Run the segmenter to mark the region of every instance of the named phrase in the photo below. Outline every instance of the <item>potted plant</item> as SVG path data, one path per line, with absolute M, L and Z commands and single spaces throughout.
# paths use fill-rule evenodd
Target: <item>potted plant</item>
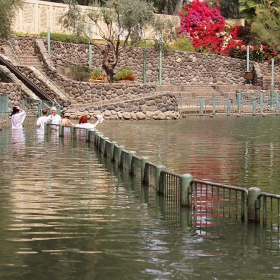
M 118 82 L 124 82 L 131 81 L 135 81 L 135 75 L 134 75 L 132 70 L 126 67 L 124 67 L 120 69 L 116 72 L 115 79 Z
M 90 72 L 90 82 L 105 82 L 105 77 L 102 73 L 102 70 L 100 69 L 96 69 L 98 68 L 94 69 Z

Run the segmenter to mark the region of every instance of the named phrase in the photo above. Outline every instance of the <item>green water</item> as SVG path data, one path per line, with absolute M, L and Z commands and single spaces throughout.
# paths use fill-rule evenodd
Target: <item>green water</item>
M 115 164 L 102 157 L 91 144 L 86 144 L 83 137 L 78 137 L 77 141 L 72 141 L 69 137 L 59 138 L 54 134 L 47 138 L 37 135 L 33 128 L 25 129 L 22 134 L 13 135 L 10 129 L 4 128 L 0 134 L 0 279 L 280 279 L 279 234 L 277 229 L 267 229 L 255 224 L 243 224 L 238 221 L 220 218 L 200 224 L 188 223 L 186 218 L 190 210 L 170 204 L 155 194 L 154 190 L 141 185 L 139 181 L 122 172 Z M 200 178 L 205 177 L 225 182 L 230 181 L 247 185 L 260 181 L 261 187 L 277 191 L 279 163 L 278 118 L 240 119 L 186 119 L 169 122 L 112 122 L 106 121 L 98 128 L 107 136 L 131 150 L 136 150 L 137 155 L 148 155 L 153 162 L 158 161 L 179 174 L 189 172 Z M 235 167 L 235 175 L 227 177 Z M 250 129 L 258 129 L 258 133 Z

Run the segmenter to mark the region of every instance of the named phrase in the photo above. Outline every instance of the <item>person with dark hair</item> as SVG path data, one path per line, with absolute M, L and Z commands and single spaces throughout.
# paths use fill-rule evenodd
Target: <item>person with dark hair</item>
M 49 119 L 47 115 L 48 115 L 48 111 L 45 107 L 43 110 L 42 108 L 42 116 L 38 118 L 36 124 L 38 134 L 39 133 L 44 133 L 44 126 L 45 124 Z
M 13 108 L 13 112 L 12 110 L 11 117 L 12 129 L 22 129 L 23 127 L 22 125 L 24 121 L 26 116 L 26 112 L 18 106 L 14 107 Z

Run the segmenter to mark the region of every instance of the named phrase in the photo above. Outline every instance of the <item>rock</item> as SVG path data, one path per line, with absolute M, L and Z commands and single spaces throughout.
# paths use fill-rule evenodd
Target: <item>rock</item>
M 145 114 L 141 112 L 137 112 L 136 115 L 136 116 L 138 120 L 142 120 L 146 119 L 146 115 Z

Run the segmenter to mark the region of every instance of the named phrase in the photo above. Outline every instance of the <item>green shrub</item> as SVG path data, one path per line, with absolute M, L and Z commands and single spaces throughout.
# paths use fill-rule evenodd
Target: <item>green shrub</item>
M 119 81 L 120 80 L 133 80 L 131 81 L 135 80 L 135 77 L 132 70 L 126 67 L 124 67 L 120 69 L 116 72 L 115 79 L 115 80 Z
M 79 36 L 79 37 L 74 35 L 64 34 L 54 33 L 50 33 L 50 39 L 54 41 L 57 41 L 69 43 L 84 44 L 88 44 L 89 42 L 88 38 L 87 38 L 84 36 Z M 42 37 L 47 37 L 47 32 L 42 32 L 38 35 Z
M 66 75 L 70 78 L 74 80 L 81 81 L 88 81 L 90 77 L 89 68 L 83 65 L 79 64 L 80 65 L 74 65 L 69 67 L 69 70 L 71 71 L 67 71 Z
M 171 47 L 171 49 L 177 51 L 175 50 L 180 51 L 187 51 L 194 52 L 195 50 L 193 46 L 191 41 L 186 38 L 178 38 Z
M 103 74 L 101 69 L 95 68 L 97 69 L 93 69 L 90 73 L 90 77 L 91 79 L 100 80 L 105 80 L 105 76 Z

